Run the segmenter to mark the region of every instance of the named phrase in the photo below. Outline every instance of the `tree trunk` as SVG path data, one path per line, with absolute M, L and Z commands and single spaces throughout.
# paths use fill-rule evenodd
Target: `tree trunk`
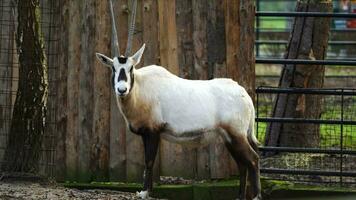
M 5 154 L 5 163 L 3 166 L 5 171 L 28 172 L 36 172 L 38 169 L 38 164 L 45 126 L 45 119 L 47 107 L 48 85 L 46 60 L 43 45 L 43 41 L 40 28 L 40 12 L 38 0 L 30 0 L 26 1 L 18 1 L 18 18 L 17 41 L 17 46 L 19 53 L 19 59 L 20 63 L 19 72 L 19 82 L 10 130 L 8 144 Z
M 285 57 L 287 59 L 294 59 L 323 60 L 326 54 L 329 35 L 330 22 L 330 18 L 300 17 L 295 19 L 288 46 Z M 265 146 L 283 146 L 306 147 L 315 147 L 319 145 L 320 139 L 319 124 L 274 123 L 268 125 Z M 290 118 L 319 119 L 321 112 L 321 96 L 315 95 L 285 94 L 279 94 L 275 101 L 273 111 L 273 117 Z M 282 72 L 280 80 L 279 87 L 284 88 L 322 88 L 323 86 L 325 69 L 323 65 L 285 65 Z M 301 12 L 332 12 L 332 2 L 301 1 L 297 3 L 296 11 Z

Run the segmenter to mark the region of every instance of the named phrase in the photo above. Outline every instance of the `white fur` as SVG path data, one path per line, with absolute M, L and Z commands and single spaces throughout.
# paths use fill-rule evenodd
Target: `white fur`
M 173 132 L 161 133 L 162 138 L 173 142 L 184 143 L 189 143 L 192 138 L 201 137 L 204 144 L 215 140 L 217 134 L 222 132 L 219 127 L 220 124 L 227 124 L 233 126 L 237 133 L 246 135 L 251 125 L 251 119 L 254 118 L 254 109 L 252 101 L 245 89 L 230 79 L 215 79 L 207 81 L 197 80 L 188 80 L 177 77 L 162 67 L 153 65 L 135 70 L 135 84 L 132 90 L 137 100 L 143 101 L 152 106 L 154 114 L 151 116 L 154 122 L 161 124 L 167 123 Z M 196 132 L 202 134 L 189 138 L 183 137 L 185 132 Z M 134 119 L 126 119 L 131 123 Z M 228 139 L 225 133 L 224 138 Z M 140 113 L 140 110 L 135 111 Z

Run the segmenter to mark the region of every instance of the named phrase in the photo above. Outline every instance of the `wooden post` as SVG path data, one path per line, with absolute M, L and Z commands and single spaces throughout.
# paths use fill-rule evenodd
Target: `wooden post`
M 175 15 L 176 11 L 175 1 L 158 0 L 159 24 L 160 53 L 161 63 L 162 66 L 167 68 L 171 73 L 178 75 L 179 73 L 178 59 L 177 50 L 177 41 L 176 24 Z
M 250 0 L 230 0 L 226 2 L 225 22 L 226 26 L 226 53 L 227 75 L 234 80 L 244 87 L 252 98 L 254 101 L 255 87 L 255 74 L 254 43 L 254 11 L 255 13 L 254 1 Z
M 59 50 L 61 53 L 59 58 L 58 77 L 57 85 L 58 89 L 58 94 L 57 104 L 62 106 L 61 108 L 61 112 L 57 112 L 57 137 L 55 162 L 56 166 L 55 176 L 57 181 L 63 182 L 68 179 L 66 177 L 67 164 L 66 161 L 67 156 L 66 153 L 67 149 L 66 140 L 67 135 L 68 113 L 69 113 L 68 108 L 68 83 L 67 85 L 68 69 L 67 65 L 68 53 L 67 49 L 69 45 L 69 31 L 67 27 L 69 26 L 69 7 L 68 0 L 66 0 L 61 3 L 60 23 L 59 30 L 60 31 L 59 36 L 62 42 L 60 43 Z M 58 107 L 55 108 L 58 109 Z
M 109 162 L 110 140 L 110 111 L 107 110 L 110 108 L 111 90 L 110 76 L 111 70 L 104 66 L 96 59 L 95 54 L 91 54 L 92 58 L 96 60 L 94 63 L 94 109 L 93 116 L 94 114 L 93 129 L 91 161 L 96 181 L 109 181 Z M 95 37 L 92 38 L 97 42 L 93 50 L 102 53 L 106 55 L 110 55 L 110 48 L 111 28 L 108 10 L 108 1 L 103 1 L 99 4 L 96 4 L 95 11 Z
M 76 180 L 77 174 L 78 147 L 79 123 L 79 105 L 79 73 L 81 66 L 81 57 L 80 53 L 81 39 L 81 31 L 80 33 L 81 27 L 77 25 L 80 24 L 81 13 L 81 9 L 82 1 L 68 1 L 68 11 L 69 20 L 67 29 L 68 35 L 68 46 L 62 48 L 66 49 L 67 47 L 66 55 L 67 56 L 64 61 L 63 65 L 67 67 L 67 93 L 68 97 L 67 102 L 67 112 L 68 110 L 67 118 L 66 141 L 65 140 L 66 150 L 66 164 L 67 178 L 70 180 Z
M 95 43 L 92 42 L 95 28 L 95 4 L 94 0 L 83 1 L 81 5 L 81 22 L 82 26 L 80 27 L 81 37 L 81 50 L 80 54 L 81 62 L 79 74 L 79 114 L 78 118 L 79 122 L 78 145 L 78 181 L 91 181 L 93 176 L 90 164 L 90 158 L 92 150 L 92 138 L 94 133 L 93 130 L 93 113 L 94 101 L 93 103 L 94 95 L 93 91 L 94 75 L 94 59 L 93 55 L 95 55 Z

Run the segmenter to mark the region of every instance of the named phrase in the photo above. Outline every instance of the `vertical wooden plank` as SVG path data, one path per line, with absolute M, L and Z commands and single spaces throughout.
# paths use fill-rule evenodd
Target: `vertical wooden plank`
M 92 141 L 92 147 L 91 161 L 95 176 L 96 181 L 109 181 L 109 161 L 110 117 L 110 88 L 111 87 L 110 80 L 110 69 L 98 62 L 95 58 L 94 54 L 92 54 L 93 59 L 95 59 L 94 66 L 94 116 L 93 122 L 94 127 Z M 95 5 L 95 37 L 92 37 L 96 43 L 95 51 L 101 52 L 106 55 L 110 55 L 110 37 L 111 29 L 108 8 L 108 1 L 103 1 Z
M 240 85 L 244 86 L 250 96 L 254 99 L 255 87 L 255 79 L 254 44 L 254 15 L 249 14 L 254 12 L 254 1 L 250 0 L 245 1 L 239 0 L 232 0 L 227 2 L 226 3 L 225 21 L 226 27 L 226 56 L 227 70 L 228 76 L 236 81 L 238 81 Z
M 194 78 L 199 79 L 205 80 L 212 77 L 214 75 L 210 72 L 211 74 L 208 73 L 207 36 L 207 21 L 208 9 L 207 2 L 203 0 L 192 0 L 193 16 L 193 24 L 194 58 Z M 202 147 L 197 149 L 197 153 L 196 158 L 197 158 L 196 169 L 196 178 L 201 179 L 210 178 L 210 165 L 209 146 L 205 146 L 207 147 Z
M 81 65 L 81 41 L 80 37 L 81 31 L 81 27 L 77 25 L 80 24 L 81 14 L 81 7 L 82 1 L 68 1 L 68 10 L 69 20 L 67 29 L 68 33 L 68 43 L 65 62 L 67 62 L 62 64 L 68 68 L 67 87 L 67 106 L 68 111 L 67 120 L 67 127 L 65 144 L 66 150 L 66 175 L 68 180 L 76 180 L 77 176 L 78 165 L 78 148 L 79 126 L 79 117 L 78 119 L 79 111 L 79 73 Z
M 146 43 L 146 48 L 143 57 L 143 66 L 146 66 L 159 63 L 159 43 L 158 39 L 159 35 L 158 26 L 158 2 L 155 0 L 147 0 L 143 1 L 142 8 L 142 30 L 143 36 L 142 34 L 143 43 Z M 160 162 L 160 156 L 159 150 L 156 157 L 155 162 L 153 169 L 153 177 L 154 181 L 159 181 Z
M 177 28 L 178 48 L 178 52 L 179 70 L 180 68 L 179 76 L 185 78 L 190 79 L 194 79 L 194 60 L 193 37 L 193 31 L 192 0 L 181 0 L 176 2 L 176 18 Z
M 207 38 L 208 69 L 209 73 L 213 73 L 213 77 L 226 77 L 227 73 L 225 59 L 226 61 L 225 29 L 224 4 L 224 0 L 212 0 L 207 3 L 209 12 L 208 11 L 207 32 Z M 230 174 L 230 157 L 229 153 L 224 144 L 223 140 L 220 137 L 219 140 L 209 146 L 210 175 L 211 178 L 215 179 L 224 178 L 228 178 Z
M 127 129 L 126 141 L 127 163 L 127 181 L 132 182 L 142 182 L 143 177 L 144 165 L 144 154 L 143 145 L 141 137 L 137 135 L 132 133 Z M 131 55 L 135 53 L 142 45 L 142 32 L 136 30 L 142 30 L 142 1 L 137 1 L 137 6 L 135 31 L 132 43 L 132 50 Z M 132 6 L 133 1 L 128 1 L 129 14 L 128 21 L 130 21 L 131 12 Z M 126 42 L 121 45 L 124 46 L 126 51 Z M 138 68 L 142 66 L 142 63 L 140 63 L 139 66 L 135 66 Z M 127 39 L 127 33 L 124 37 Z M 125 28 L 127 27 L 122 27 Z
M 161 65 L 167 68 L 171 72 L 179 76 L 179 71 L 177 49 L 178 49 L 176 27 L 177 26 L 176 19 L 176 2 L 172 1 L 158 0 L 159 20 L 159 31 L 160 51 Z M 169 143 L 166 141 L 162 140 L 160 146 L 160 169 L 161 175 L 170 176 L 176 176 L 188 178 L 194 178 L 194 169 L 195 151 L 175 144 Z
M 126 126 L 125 121 L 119 110 L 115 94 L 111 89 L 111 93 L 110 114 L 110 181 L 126 181 L 126 163 L 127 159 L 126 150 Z M 115 12 L 116 22 L 116 26 L 118 30 L 118 37 L 120 45 L 121 50 L 119 51 L 124 52 L 126 46 L 127 28 L 127 14 L 123 7 L 127 6 L 127 0 L 120 0 L 118 1 L 113 1 L 114 10 L 119 12 Z M 112 50 L 114 47 L 112 44 L 111 46 Z M 114 56 L 113 52 L 111 55 Z
M 176 8 L 175 1 L 158 0 L 159 22 L 159 29 L 160 33 L 159 35 L 160 47 L 160 51 L 161 65 L 167 68 L 171 72 L 177 75 L 179 74 L 178 58 L 177 53 L 177 44 L 176 21 L 176 16 L 175 18 Z
M 67 134 L 68 114 L 70 112 L 68 109 L 68 91 L 67 87 L 68 67 L 68 58 L 69 36 L 69 32 L 68 28 L 69 24 L 69 1 L 65 0 L 59 5 L 61 6 L 60 11 L 61 11 L 60 16 L 59 37 L 61 38 L 61 42 L 59 47 L 59 51 L 62 52 L 59 58 L 58 79 L 57 84 L 58 90 L 57 96 L 58 94 L 57 106 L 61 105 L 60 111 L 58 106 L 57 108 L 58 110 L 56 118 L 57 118 L 57 122 L 56 151 L 55 161 L 56 167 L 55 176 L 57 181 L 65 182 L 66 178 L 66 138 Z
M 207 16 L 208 10 L 206 1 L 202 0 L 192 0 L 193 14 L 193 28 L 194 54 L 195 52 L 194 60 L 195 58 L 194 64 L 195 78 L 198 79 L 205 80 L 209 78 L 212 78 L 212 74 L 208 74 L 207 49 Z
M 91 139 L 93 135 L 93 108 L 94 106 L 93 101 L 94 97 L 93 90 L 93 78 L 93 69 L 94 59 L 93 55 L 95 55 L 95 44 L 92 39 L 94 32 L 91 30 L 95 30 L 95 0 L 89 0 L 82 3 L 81 8 L 82 13 L 81 14 L 81 51 L 80 57 L 81 59 L 81 63 L 79 75 L 79 88 L 80 86 L 79 95 L 79 123 L 78 146 L 78 181 L 91 181 L 92 177 L 92 170 L 90 164 L 90 159 L 92 147 L 93 144 Z

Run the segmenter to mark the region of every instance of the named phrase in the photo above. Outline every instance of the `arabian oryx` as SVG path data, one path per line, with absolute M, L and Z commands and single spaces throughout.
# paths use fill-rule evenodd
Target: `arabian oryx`
M 176 143 L 200 146 L 208 144 L 218 137 L 222 137 L 229 151 L 239 167 L 240 177 L 240 199 L 246 199 L 247 178 L 250 183 L 253 199 L 261 199 L 261 193 L 259 169 L 259 157 L 257 151 L 257 140 L 254 134 L 254 128 L 255 112 L 252 100 L 243 87 L 233 80 L 224 78 L 208 80 L 188 80 L 180 78 L 159 66 L 153 65 L 135 69 L 135 66 L 139 63 L 145 48 L 145 44 L 133 55 L 129 57 L 134 20 L 131 20 L 131 24 L 125 56 L 119 56 L 119 47 L 112 4 L 110 0 L 110 6 L 113 29 L 113 37 L 116 50 L 113 59 L 99 53 L 96 54 L 98 59 L 112 70 L 112 87 L 116 96 L 118 106 L 132 132 L 142 137 L 144 146 L 145 162 L 144 183 L 143 190 L 137 194 L 142 198 L 147 198 L 152 189 L 152 170 L 158 147 L 160 138 Z

